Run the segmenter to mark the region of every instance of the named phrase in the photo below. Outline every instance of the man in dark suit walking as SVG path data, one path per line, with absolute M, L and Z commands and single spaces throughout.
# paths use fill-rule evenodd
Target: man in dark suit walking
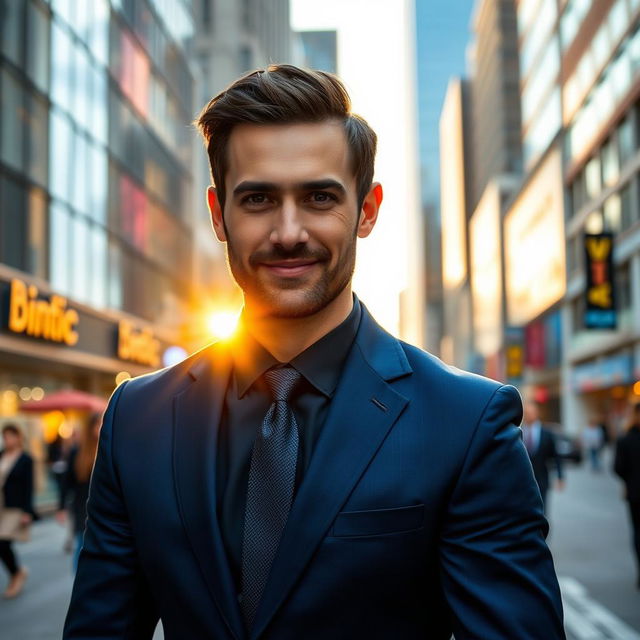
M 527 401 L 524 406 L 524 420 L 522 426 L 524 444 L 529 455 L 535 478 L 539 488 L 545 510 L 547 506 L 547 495 L 550 485 L 549 466 L 554 465 L 556 478 L 556 487 L 559 491 L 564 489 L 564 474 L 562 460 L 557 451 L 555 434 L 544 426 L 539 417 L 539 409 L 536 403 L 532 401 Z
M 637 585 L 640 589 L 640 402 L 633 406 L 631 419 L 625 434 L 619 438 L 616 444 L 616 449 L 614 465 L 614 471 L 623 481 L 625 485 L 625 496 L 628 503 L 632 529 L 634 547 L 638 572 Z
M 114 392 L 104 419 L 88 505 L 88 523 L 64 634 L 64 638 L 149 638 L 160 617 L 168 640 L 201 639 L 303 640 L 450 638 L 519 638 L 552 640 L 564 638 L 559 590 L 546 540 L 547 522 L 518 428 L 523 410 L 516 389 L 454 369 L 383 331 L 351 290 L 357 240 L 372 232 L 382 199 L 382 186 L 372 181 L 377 137 L 365 121 L 351 112 L 348 94 L 336 76 L 283 65 L 248 74 L 207 104 L 198 121 L 206 143 L 215 186 L 207 191 L 215 234 L 227 247 L 230 270 L 245 294 L 241 328 L 234 340 L 211 345 L 176 366 L 122 383 Z

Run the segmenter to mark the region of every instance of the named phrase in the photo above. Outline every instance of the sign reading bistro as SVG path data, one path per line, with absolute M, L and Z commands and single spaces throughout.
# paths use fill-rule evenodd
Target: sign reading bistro
M 67 299 L 58 295 L 52 295 L 49 300 L 38 298 L 38 288 L 33 285 L 27 286 L 22 280 L 12 279 L 11 284 L 8 327 L 10 331 L 54 342 L 66 344 L 73 347 L 78 341 L 79 335 L 75 329 L 79 321 L 78 313 L 75 309 L 67 308 Z

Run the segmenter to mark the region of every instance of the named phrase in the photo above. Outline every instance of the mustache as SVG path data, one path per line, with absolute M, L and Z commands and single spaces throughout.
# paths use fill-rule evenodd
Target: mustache
M 277 245 L 268 250 L 254 252 L 249 258 L 249 263 L 253 268 L 263 263 L 275 262 L 285 260 L 299 260 L 322 261 L 328 261 L 330 257 L 330 253 L 327 249 L 321 248 L 312 250 L 305 245 L 297 245 L 291 249 L 287 249 Z

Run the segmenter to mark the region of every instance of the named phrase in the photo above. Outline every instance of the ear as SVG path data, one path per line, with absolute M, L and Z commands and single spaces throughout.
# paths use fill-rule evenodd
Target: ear
M 357 231 L 358 237 L 363 238 L 367 237 L 373 229 L 376 223 L 379 209 L 383 199 L 383 192 L 381 184 L 376 182 L 372 184 L 371 188 L 364 200 L 360 214 L 360 218 Z
M 207 188 L 207 201 L 213 228 L 217 238 L 221 242 L 226 242 L 227 239 L 223 219 L 223 215 L 216 189 L 212 186 Z

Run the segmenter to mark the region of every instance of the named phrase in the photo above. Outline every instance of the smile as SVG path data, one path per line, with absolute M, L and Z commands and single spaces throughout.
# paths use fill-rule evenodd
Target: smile
M 314 266 L 319 263 L 316 261 L 309 261 L 291 260 L 269 263 L 262 263 L 262 266 L 268 270 L 272 274 L 282 277 L 298 277 L 307 273 L 312 270 Z

